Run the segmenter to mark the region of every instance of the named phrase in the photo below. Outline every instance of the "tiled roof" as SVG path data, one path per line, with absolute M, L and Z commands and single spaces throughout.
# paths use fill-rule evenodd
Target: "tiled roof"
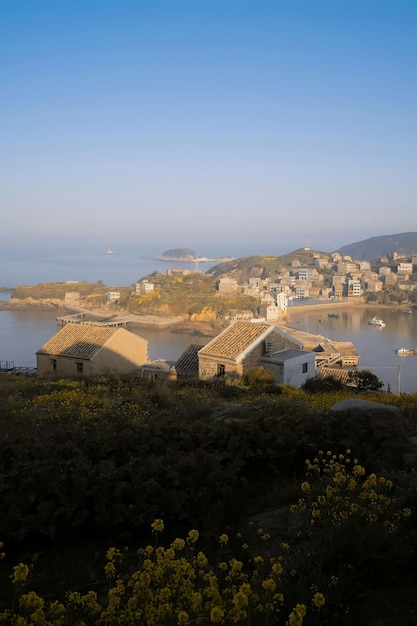
M 91 359 L 99 349 L 100 349 L 117 333 L 125 329 L 111 327 L 91 326 L 70 323 L 66 325 L 39 350 L 36 354 L 45 354 L 53 356 L 62 356 L 72 358 L 87 359 Z
M 341 341 L 326 337 L 322 335 L 317 335 L 289 327 L 286 327 L 284 333 L 303 343 L 303 349 L 309 351 L 332 353 L 339 352 L 344 355 L 357 355 L 356 348 L 352 342 L 345 341 Z
M 235 359 L 259 339 L 269 330 L 275 327 L 265 323 L 256 323 L 239 321 L 232 324 L 200 350 L 200 355 Z
M 175 365 L 177 375 L 184 376 L 193 376 L 198 377 L 198 352 L 202 349 L 203 345 L 190 344 L 186 349 L 180 356 Z

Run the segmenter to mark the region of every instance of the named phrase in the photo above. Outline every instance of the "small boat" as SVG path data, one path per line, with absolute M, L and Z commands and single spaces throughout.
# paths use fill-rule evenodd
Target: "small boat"
M 106 256 L 107 255 L 111 255 L 115 253 L 109 248 L 107 248 L 109 249 L 105 251 Z
M 333 318 L 338 319 L 340 318 L 340 314 L 338 313 L 328 313 L 327 316 L 329 318 Z
M 375 317 L 374 317 L 370 320 L 368 320 L 368 324 L 375 326 L 381 327 L 385 327 L 385 323 L 382 319 L 378 319 Z
M 403 347 L 402 348 L 398 348 L 395 353 L 399 356 L 404 356 L 413 355 L 417 354 L 417 349 L 410 349 Z

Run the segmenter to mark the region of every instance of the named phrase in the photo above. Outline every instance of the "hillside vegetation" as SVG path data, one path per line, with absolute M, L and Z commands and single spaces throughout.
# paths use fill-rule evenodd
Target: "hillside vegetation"
M 261 255 L 246 257 L 218 264 L 210 269 L 207 273 L 218 278 L 224 275 L 229 275 L 236 279 L 239 284 L 247 282 L 250 277 L 265 278 L 272 278 L 283 270 L 291 268 L 291 262 L 298 259 L 303 267 L 314 267 L 314 254 L 318 254 L 325 258 L 329 257 L 328 253 L 320 252 L 304 248 L 300 248 L 290 253 L 281 256 Z
M 0 383 L 1 418 L 0 423 L 0 534 L 6 555 L 1 564 L 0 618 L 3 623 L 18 624 L 235 624 L 303 624 L 366 624 L 410 623 L 409 605 L 397 604 L 405 588 L 415 598 L 416 584 L 416 475 L 405 466 L 399 443 L 417 432 L 417 395 L 368 394 L 364 398 L 400 407 L 405 422 L 380 421 L 376 430 L 359 418 L 338 421 L 328 416 L 332 404 L 352 395 L 352 391 L 314 393 L 275 384 L 259 370 L 240 381 L 150 383 L 130 377 L 54 380 L 2 377 Z M 392 599 L 390 622 L 380 600 L 386 596 Z

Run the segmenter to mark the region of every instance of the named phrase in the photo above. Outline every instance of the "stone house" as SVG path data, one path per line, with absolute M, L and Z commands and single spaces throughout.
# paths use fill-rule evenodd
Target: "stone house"
M 231 377 L 242 376 L 252 369 L 261 366 L 265 367 L 265 357 L 271 358 L 273 353 L 290 348 L 296 350 L 300 350 L 300 343 L 287 336 L 283 336 L 275 326 L 265 323 L 237 321 L 233 323 L 198 351 L 198 370 L 200 379 L 210 379 L 218 377 Z
M 253 312 L 249 309 L 245 309 L 245 310 L 232 311 L 229 316 L 229 320 L 231 321 L 246 320 L 252 320 L 254 316 Z
M 147 340 L 123 328 L 100 325 L 89 325 L 73 323 L 65 326 L 36 352 L 38 376 L 52 375 L 61 377 L 124 374 L 136 372 L 139 366 L 149 361 Z
M 235 293 L 238 289 L 238 284 L 236 280 L 231 278 L 225 277 L 224 278 L 220 278 L 218 282 L 218 292 L 221 293 Z
M 177 373 L 174 365 L 162 359 L 158 359 L 141 365 L 137 370 L 137 375 L 139 378 L 153 381 L 160 380 L 177 381 Z

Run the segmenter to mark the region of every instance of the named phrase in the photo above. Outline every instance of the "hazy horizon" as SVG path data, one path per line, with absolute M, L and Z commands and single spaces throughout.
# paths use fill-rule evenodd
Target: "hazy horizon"
M 219 255 L 282 254 L 304 246 L 327 252 L 370 237 L 416 230 L 417 165 L 417 4 L 412 0 L 337 0 L 261 0 L 257 3 L 233 0 L 170 1 L 46 0 L 3 0 L 0 7 L 1 97 L 0 204 L 2 219 L 0 246 L 11 250 L 37 246 L 88 247 L 96 251 L 127 246 L 159 254 L 170 248 L 191 248 L 208 257 L 215 248 Z

